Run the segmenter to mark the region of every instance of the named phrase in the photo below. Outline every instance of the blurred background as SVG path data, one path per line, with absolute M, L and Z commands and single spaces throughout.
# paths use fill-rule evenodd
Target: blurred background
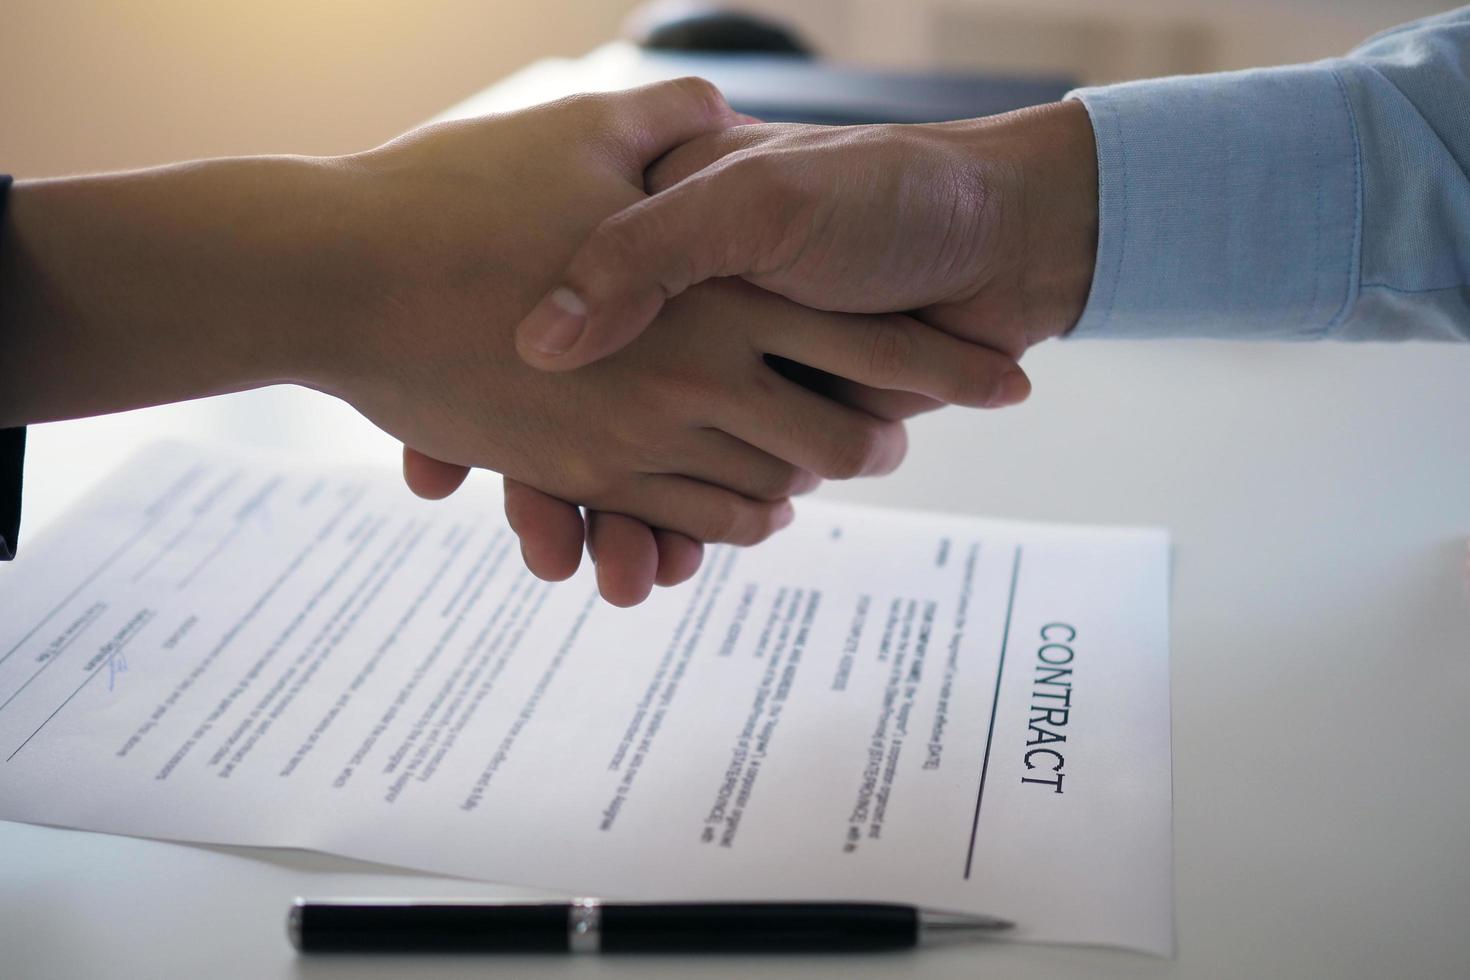
M 360 150 L 381 142 L 538 58 L 579 55 L 617 36 L 638 0 L 255 0 L 251 4 L 203 0 L 4 0 L 0 5 L 0 167 L 21 177 L 138 166 L 197 156 L 270 152 L 322 154 Z M 1342 52 L 1365 36 L 1399 22 L 1456 5 L 1422 0 L 1099 0 L 751 0 L 737 6 L 791 22 L 824 57 L 861 66 L 1069 75 L 1090 82 L 1308 60 Z

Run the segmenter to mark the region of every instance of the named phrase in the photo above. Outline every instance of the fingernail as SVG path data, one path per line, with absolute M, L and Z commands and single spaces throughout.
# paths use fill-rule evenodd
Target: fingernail
M 1031 385 L 1026 375 L 1018 370 L 1013 370 L 1004 375 L 997 384 L 995 392 L 986 406 L 994 409 L 1020 403 L 1028 397 L 1031 390 Z
M 564 353 L 574 345 L 585 329 L 587 308 L 582 299 L 572 290 L 564 286 L 559 286 L 548 294 L 530 313 L 521 327 L 521 338 L 526 345 L 542 354 L 555 355 Z
M 777 530 L 783 529 L 789 526 L 795 519 L 795 512 L 794 507 L 788 500 L 782 508 L 778 510 L 774 516 L 775 525 Z

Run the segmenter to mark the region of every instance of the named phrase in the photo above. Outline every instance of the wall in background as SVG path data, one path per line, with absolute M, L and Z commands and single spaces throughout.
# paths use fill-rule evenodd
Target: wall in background
M 331 153 L 363 150 L 393 136 L 539 56 L 580 54 L 613 36 L 636 0 L 249 0 L 0 0 L 0 170 L 31 176 L 143 165 L 189 157 L 256 152 Z
M 198 156 L 258 152 L 335 153 L 371 147 L 537 57 L 579 54 L 614 36 L 636 0 L 256 0 L 3 0 L 0 24 L 0 167 L 22 177 L 127 167 Z M 1393 23 L 1452 5 L 1414 0 L 1237 0 L 1229 4 L 1197 0 L 745 0 L 745 5 L 796 21 L 827 54 L 848 61 L 891 66 L 1065 71 L 1089 81 L 1303 60 L 1340 52 L 1365 35 Z

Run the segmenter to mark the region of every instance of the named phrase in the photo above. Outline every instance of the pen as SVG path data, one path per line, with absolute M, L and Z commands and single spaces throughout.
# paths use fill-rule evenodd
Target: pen
M 586 898 L 554 903 L 459 900 L 310 900 L 297 898 L 288 916 L 287 931 L 292 944 L 301 952 L 664 953 L 721 952 L 870 952 L 905 949 L 941 941 L 981 939 L 1012 927 L 1012 923 L 989 916 L 930 910 L 899 904 L 851 902 L 763 902 L 632 904 L 608 903 Z

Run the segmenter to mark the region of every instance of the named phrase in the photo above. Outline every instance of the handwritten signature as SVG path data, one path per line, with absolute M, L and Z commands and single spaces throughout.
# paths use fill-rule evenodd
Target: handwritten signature
M 128 672 L 129 666 L 126 656 L 123 652 L 118 652 L 108 659 L 108 691 L 114 691 L 119 676 Z

